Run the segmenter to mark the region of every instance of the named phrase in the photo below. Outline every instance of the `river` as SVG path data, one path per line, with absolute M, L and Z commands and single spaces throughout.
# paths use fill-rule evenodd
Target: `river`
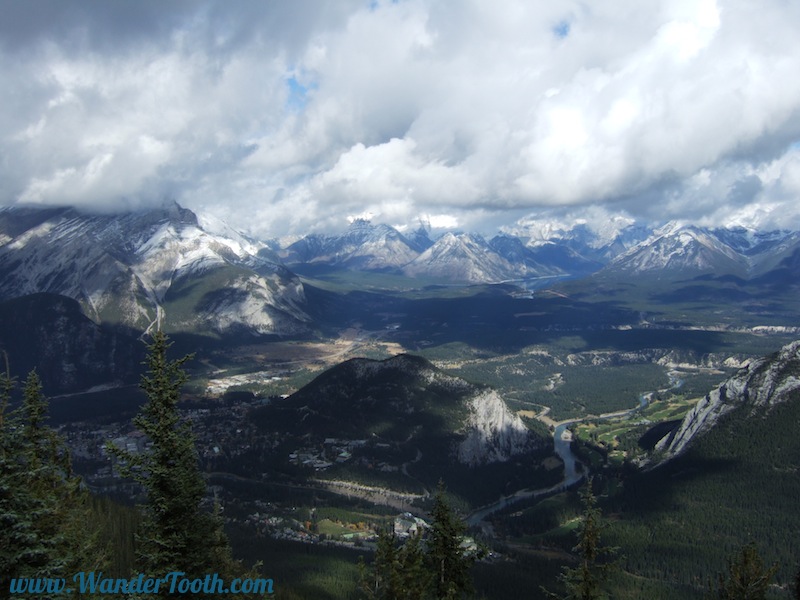
M 629 415 L 646 407 L 653 393 L 640 394 L 638 405 L 633 408 L 597 416 L 589 416 L 561 422 L 554 428 L 554 452 L 564 463 L 564 477 L 560 482 L 550 487 L 537 489 L 524 489 L 504 497 L 493 503 L 479 508 L 469 515 L 466 520 L 467 524 L 471 526 L 477 526 L 488 516 L 521 500 L 557 493 L 582 481 L 588 472 L 587 468 L 572 451 L 571 447 L 572 435 L 568 428 L 572 424 L 588 419 L 594 421 L 602 420 Z M 682 381 L 673 382 L 673 387 L 679 387 Z

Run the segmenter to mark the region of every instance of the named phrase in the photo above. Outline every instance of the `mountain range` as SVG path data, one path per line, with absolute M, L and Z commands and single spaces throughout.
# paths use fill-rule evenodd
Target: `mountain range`
M 608 232 L 597 232 L 580 223 L 571 228 L 544 231 L 518 230 L 513 233 L 501 233 L 488 240 L 478 234 L 469 232 L 449 232 L 432 241 L 424 229 L 414 232 L 413 241 L 394 228 L 358 220 L 353 223 L 348 231 L 339 235 L 311 235 L 297 241 L 277 253 L 289 268 L 300 269 L 305 265 L 323 265 L 359 270 L 389 271 L 411 277 L 426 278 L 453 283 L 494 283 L 542 278 L 576 278 L 596 274 L 605 277 L 626 277 L 632 274 L 645 274 L 667 279 L 705 274 L 730 275 L 742 278 L 762 277 L 795 262 L 800 254 L 800 233 L 787 231 L 760 232 L 741 228 L 707 228 L 672 222 L 654 230 L 632 222 Z
M 29 298 L 43 293 L 76 300 L 83 315 L 100 328 L 95 334 L 138 337 L 158 324 L 170 334 L 202 335 L 214 339 L 245 339 L 254 336 L 306 337 L 320 330 L 321 303 L 331 303 L 314 287 L 313 268 L 386 273 L 409 280 L 409 287 L 443 283 L 467 285 L 506 282 L 529 288 L 543 287 L 561 279 L 585 279 L 589 282 L 663 281 L 669 283 L 716 279 L 723 283 L 716 286 L 691 286 L 669 290 L 674 295 L 712 297 L 722 288 L 731 297 L 758 297 L 761 306 L 777 293 L 795 289 L 800 276 L 800 233 L 785 231 L 757 232 L 741 228 L 715 229 L 671 223 L 653 231 L 629 221 L 613 221 L 601 232 L 580 223 L 570 226 L 536 228 L 533 224 L 486 239 L 477 233 L 447 233 L 434 240 L 425 225 L 407 235 L 387 225 L 357 219 L 342 235 L 309 235 L 282 248 L 275 241 L 251 239 L 216 220 L 198 215 L 174 203 L 158 209 L 122 214 L 85 214 L 71 208 L 0 208 L 0 302 Z M 0 345 L 14 350 L 23 341 L 6 337 Z M 311 268 L 312 280 L 299 277 Z M 107 372 L 119 371 L 121 367 L 108 365 Z
M 570 383 L 581 360 L 600 363 L 609 347 L 641 352 L 645 363 L 676 349 L 702 357 L 712 349 L 753 341 L 770 321 L 759 317 L 742 338 L 721 336 L 724 318 L 743 328 L 741 317 L 730 310 L 745 295 L 779 314 L 774 323 L 795 325 L 797 306 L 788 302 L 800 283 L 800 232 L 701 227 L 672 222 L 654 230 L 623 220 L 598 231 L 585 225 L 546 227 L 531 223 L 487 239 L 474 232 L 450 232 L 436 238 L 425 226 L 411 233 L 357 219 L 343 235 L 309 235 L 285 246 L 247 237 L 223 224 L 173 204 L 159 209 L 118 215 L 86 214 L 70 208 L 0 208 L 0 356 L 5 352 L 18 376 L 37 367 L 49 393 L 81 391 L 99 383 L 136 381 L 141 368 L 142 345 L 137 339 L 157 325 L 198 345 L 209 340 L 314 336 L 324 319 L 337 312 L 336 333 L 354 323 L 382 340 L 431 350 L 463 368 L 470 381 L 445 373 L 423 358 L 402 353 L 386 360 L 350 359 L 327 370 L 286 398 L 274 398 L 251 412 L 258 427 L 275 434 L 270 442 L 276 464 L 317 478 L 361 481 L 365 485 L 429 491 L 445 475 L 451 490 L 477 506 L 517 489 L 551 487 L 561 475 L 543 467 L 551 440 L 527 428 L 504 402 L 513 395 L 471 382 L 473 373 L 499 381 L 518 377 L 522 391 L 542 389 L 532 368 L 496 363 L 481 371 L 476 365 L 500 352 L 494 337 L 537 352 L 553 342 L 569 353 L 548 385 Z M 727 552 L 742 541 L 742 530 L 770 543 L 769 559 L 786 561 L 795 555 L 796 516 L 798 446 L 795 428 L 800 414 L 800 341 L 772 356 L 752 361 L 712 391 L 656 442 L 650 470 L 627 472 L 611 505 L 620 514 L 615 535 L 628 535 L 626 570 L 658 581 L 665 576 L 664 557 L 677 562 L 669 568 L 687 579 L 699 562 L 717 560 L 697 540 L 712 540 Z M 407 278 L 415 294 L 337 293 L 316 287 L 313 270 L 381 273 Z M 517 295 L 513 284 L 583 278 L 589 283 L 577 294 Z M 641 298 L 664 307 L 675 297 L 701 299 L 705 313 L 681 309 L 655 322 Z M 512 283 L 482 288 L 479 295 L 416 294 L 432 282 L 463 284 Z M 594 284 L 610 282 L 622 292 L 610 301 L 590 297 Z M 324 473 L 286 459 L 307 454 L 327 467 Z M 635 284 L 647 289 L 627 306 L 624 297 Z M 713 325 L 707 328 L 696 318 L 713 313 Z M 647 288 L 652 283 L 663 284 L 673 296 Z M 515 397 L 539 408 L 541 397 Z M 591 379 L 586 395 L 595 394 L 598 381 Z M 718 283 L 691 297 L 704 282 Z M 507 519 L 525 521 L 522 510 Z M 742 296 L 719 297 L 735 288 Z
M 794 269 L 800 255 L 800 233 L 787 231 L 760 232 L 741 228 L 709 228 L 671 223 L 654 230 L 625 220 L 607 231 L 596 231 L 579 222 L 570 228 L 522 228 L 486 239 L 475 232 L 449 232 L 433 240 L 424 225 L 407 235 L 390 226 L 357 218 L 344 233 L 335 235 L 310 234 L 282 248 L 274 241 L 255 241 L 224 225 L 174 204 L 161 209 L 117 215 L 88 215 L 69 208 L 0 208 L 0 300 L 37 292 L 57 293 L 78 300 L 90 318 L 146 330 L 171 303 L 175 318 L 166 323 L 176 329 L 203 329 L 221 332 L 238 326 L 259 333 L 291 334 L 308 328 L 302 284 L 292 271 L 311 265 L 366 271 L 382 271 L 452 283 L 486 283 L 554 277 L 573 278 L 596 274 L 623 277 L 632 274 L 654 274 L 662 278 L 709 273 L 747 278 L 764 277 L 777 270 Z M 181 314 L 185 297 L 201 294 L 193 314 Z
M 45 291 L 78 300 L 84 313 L 95 322 L 117 325 L 140 334 L 163 321 L 166 331 L 211 332 L 221 334 L 240 329 L 262 334 L 295 334 L 307 330 L 309 318 L 303 310 L 304 298 L 302 285 L 296 276 L 274 260 L 267 246 L 248 239 L 221 224 L 201 220 L 192 212 L 175 204 L 162 209 L 118 215 L 86 215 L 69 208 L 45 209 L 10 208 L 0 211 L 0 301 Z

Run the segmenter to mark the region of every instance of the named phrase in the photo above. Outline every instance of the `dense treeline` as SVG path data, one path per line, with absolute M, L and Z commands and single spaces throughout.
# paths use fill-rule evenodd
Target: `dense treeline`
M 590 414 L 599 414 L 632 408 L 638 405 L 640 394 L 644 391 L 669 387 L 670 383 L 661 366 L 652 363 L 603 365 L 581 364 L 570 365 L 563 362 L 568 360 L 566 354 L 557 357 L 560 363 L 542 364 L 542 359 L 535 354 L 480 360 L 465 361 L 457 368 L 447 370 L 470 381 L 480 381 L 501 392 L 510 404 L 518 408 L 529 408 L 531 404 L 551 407 L 550 416 L 556 420 Z M 521 401 L 517 406 L 515 400 Z
M 73 473 L 69 453 L 62 440 L 46 423 L 47 404 L 38 375 L 32 371 L 25 382 L 20 409 L 9 410 L 14 383 L 7 373 L 0 374 L 0 518 L 3 534 L 0 540 L 0 588 L 12 594 L 28 592 L 31 582 L 69 580 L 77 573 L 104 572 L 107 577 L 130 578 L 138 572 L 149 578 L 180 572 L 190 579 L 215 574 L 225 581 L 238 576 L 255 576 L 234 559 L 218 513 L 210 514 L 201 508 L 206 485 L 199 471 L 194 440 L 188 425 L 180 420 L 176 406 L 186 377 L 181 367 L 186 359 L 167 361 L 168 338 L 159 331 L 149 347 L 148 370 L 141 383 L 149 401 L 134 422 L 150 439 L 151 449 L 143 454 L 133 454 L 109 445 L 109 450 L 119 458 L 123 467 L 147 492 L 147 502 L 141 509 L 141 519 L 131 518 L 128 510 L 116 508 L 110 501 L 93 499 Z M 146 590 L 136 598 L 167 597 L 166 586 L 160 590 Z
M 791 587 L 800 553 L 800 539 L 797 534 L 800 523 L 797 500 L 800 496 L 800 479 L 797 475 L 797 466 L 800 462 L 800 441 L 795 430 L 800 419 L 800 401 L 790 401 L 772 408 L 769 412 L 743 407 L 730 413 L 707 434 L 698 440 L 686 454 L 649 473 L 637 473 L 625 478 L 624 493 L 609 501 L 607 509 L 624 515 L 612 528 L 614 543 L 626 549 L 626 569 L 649 578 L 700 587 L 709 574 L 725 568 L 725 559 L 745 542 L 755 542 L 767 563 L 777 562 L 776 584 Z
M 72 472 L 69 454 L 61 439 L 45 424 L 47 405 L 36 371 L 30 373 L 24 384 L 22 406 L 12 411 L 9 406 L 14 383 L 7 373 L 0 374 L 0 523 L 3 532 L 0 544 L 0 590 L 7 591 L 12 580 L 18 578 L 61 578 L 78 570 L 106 568 L 110 549 L 102 543 L 98 522 L 91 519 L 93 508 L 89 494 L 80 487 L 80 480 Z
M 484 553 L 465 536 L 466 527 L 452 510 L 446 498 L 443 483 L 439 484 L 431 514 L 431 523 L 429 529 L 411 534 L 400 547 L 393 532 L 382 531 L 379 536 L 372 569 L 367 571 L 364 562 L 360 563 L 360 597 L 364 600 L 421 600 L 429 598 L 444 599 L 458 599 L 473 594 L 474 589 L 470 571 L 473 563 Z
M 795 435 L 800 416 L 800 397 L 765 411 L 741 408 L 731 413 L 683 456 L 652 472 L 607 468 L 596 482 L 599 499 L 588 488 L 579 504 L 571 493 L 553 498 L 496 519 L 497 531 L 518 541 L 502 547 L 503 559 L 472 565 L 480 554 L 466 542 L 464 529 L 440 491 L 431 513 L 432 528 L 425 541 L 418 537 L 401 546 L 388 535 L 382 535 L 377 552 L 359 574 L 353 551 L 273 541 L 258 546 L 244 530 L 236 533 L 237 558 L 263 557 L 282 597 L 366 598 L 462 598 L 473 593 L 482 598 L 511 598 L 522 581 L 528 590 L 542 586 L 557 598 L 731 598 L 785 598 L 795 590 L 799 552 L 797 499 L 800 495 L 800 439 Z M 187 380 L 182 368 L 186 359 L 167 360 L 167 337 L 156 333 L 150 348 L 147 373 L 141 383 L 149 400 L 134 423 L 152 440 L 151 451 L 139 456 L 112 450 L 147 492 L 147 503 L 137 511 L 90 495 L 72 471 L 69 454 L 61 438 L 46 424 L 47 402 L 35 371 L 23 382 L 20 407 L 12 410 L 10 403 L 15 381 L 0 372 L 0 593 L 5 594 L 15 578 L 58 578 L 93 570 L 124 578 L 140 573 L 157 576 L 176 569 L 197 577 L 216 572 L 223 578 L 260 576 L 235 558 L 218 514 L 202 509 L 206 485 L 199 472 L 193 436 L 176 411 L 180 388 Z M 616 571 L 611 571 L 603 558 L 605 542 L 619 548 Z M 563 563 L 569 565 L 560 578 L 556 574 Z

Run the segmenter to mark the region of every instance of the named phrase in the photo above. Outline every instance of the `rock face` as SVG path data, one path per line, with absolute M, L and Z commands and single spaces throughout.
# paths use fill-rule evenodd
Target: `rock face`
M 303 309 L 305 301 L 302 284 L 292 273 L 265 257 L 262 245 L 213 223 L 201 221 L 193 212 L 174 204 L 161 209 L 117 215 L 89 215 L 69 208 L 53 209 L 0 209 L 0 300 L 38 293 L 58 294 L 78 301 L 84 313 L 96 323 L 118 324 L 136 331 L 143 331 L 161 322 L 168 331 L 205 329 L 223 333 L 235 328 L 263 334 L 292 334 L 303 330 L 309 319 Z
M 511 412 L 495 390 L 484 390 L 473 396 L 468 402 L 470 410 L 466 425 L 466 439 L 459 444 L 457 451 L 459 461 L 472 466 L 493 462 L 503 462 L 530 449 L 532 436 L 519 417 Z
M 472 466 L 505 461 L 516 455 L 536 449 L 546 443 L 527 429 L 519 418 L 511 412 L 496 391 L 446 374 L 423 358 L 410 355 L 400 355 L 384 360 L 352 359 L 330 369 L 282 402 L 274 402 L 263 409 L 265 422 L 299 436 L 368 439 L 397 448 L 421 449 L 426 458 Z
M 702 435 L 715 425 L 723 416 L 740 406 L 750 406 L 754 412 L 758 409 L 768 410 L 773 406 L 791 399 L 800 389 L 800 341 L 796 341 L 782 348 L 778 353 L 772 356 L 751 361 L 736 374 L 711 392 L 690 411 L 674 434 L 663 439 L 656 445 L 656 449 L 664 451 L 666 458 L 671 458 L 685 451 L 695 438 Z

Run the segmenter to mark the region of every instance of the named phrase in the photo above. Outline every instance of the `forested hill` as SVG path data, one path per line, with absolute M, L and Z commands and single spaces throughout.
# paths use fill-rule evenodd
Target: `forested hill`
M 276 399 L 253 413 L 253 418 L 262 430 L 284 432 L 301 447 L 336 443 L 351 450 L 338 458 L 327 456 L 338 464 L 330 473 L 363 481 L 373 481 L 380 469 L 391 475 L 391 484 L 416 487 L 422 481 L 430 490 L 440 478 L 457 472 L 464 481 L 464 493 L 482 503 L 499 496 L 507 482 L 520 477 L 529 478 L 538 471 L 538 463 L 524 470 L 518 469 L 511 461 L 535 453 L 548 455 L 552 447 L 552 441 L 530 431 L 508 407 L 496 391 L 444 373 L 424 358 L 403 354 L 384 360 L 352 359 L 330 369 L 286 399 Z M 495 479 L 477 491 L 473 481 L 485 471 Z
M 716 415 L 714 423 L 684 447 L 683 453 L 650 472 L 633 475 L 624 480 L 624 491 L 608 508 L 623 515 L 609 530 L 609 542 L 624 548 L 626 570 L 660 581 L 703 587 L 710 574 L 725 571 L 726 559 L 745 543 L 754 542 L 767 564 L 777 562 L 780 567 L 775 582 L 784 589 L 778 597 L 786 597 L 800 562 L 800 512 L 797 507 L 800 496 L 800 385 L 800 344 L 794 342 L 773 356 L 754 362 L 707 397 L 705 403 L 722 403 L 727 409 L 705 412 Z M 704 411 L 700 404 L 695 416 L 689 415 L 684 423 L 684 429 Z
M 38 293 L 0 302 L 0 350 L 7 351 L 10 372 L 20 380 L 35 367 L 46 388 L 51 392 L 71 392 L 85 389 L 94 385 L 137 381 L 144 352 L 143 344 L 123 331 L 101 324 L 96 324 L 83 314 L 77 301 L 63 296 L 45 293 Z
M 677 432 L 658 443 L 658 448 L 665 451 L 668 458 L 684 451 L 693 440 L 702 435 L 714 426 L 720 418 L 738 407 L 744 407 L 754 415 L 762 411 L 769 413 L 773 407 L 786 402 L 795 400 L 800 392 L 800 340 L 787 345 L 772 356 L 750 361 L 741 371 L 712 391 L 688 413 Z
M 482 463 L 503 460 L 533 446 L 540 445 L 519 419 L 513 415 L 499 396 L 484 386 L 477 386 L 462 379 L 445 374 L 423 358 L 410 355 L 399 355 L 383 361 L 352 359 L 325 372 L 285 401 L 273 403 L 262 410 L 262 419 L 273 425 L 291 428 L 296 434 L 355 439 L 379 438 L 382 442 L 394 444 L 408 443 L 413 437 L 432 443 L 435 438 L 446 445 L 439 449 L 449 455 L 455 448 L 448 448 L 447 444 L 457 443 L 460 449 L 476 429 L 484 444 L 473 457 L 462 456 L 462 462 Z

